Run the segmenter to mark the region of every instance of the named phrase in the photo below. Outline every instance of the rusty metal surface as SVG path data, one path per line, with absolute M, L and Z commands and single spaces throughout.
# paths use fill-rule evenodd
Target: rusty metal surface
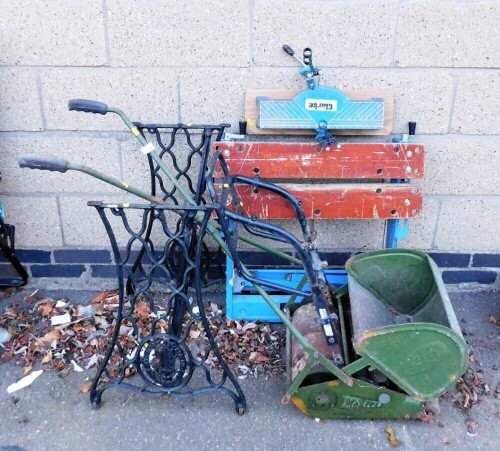
M 341 354 L 341 350 L 339 345 L 335 345 L 331 346 L 326 343 L 325 337 L 322 329 L 317 320 L 318 314 L 313 303 L 309 303 L 297 309 L 292 318 L 292 323 L 302 335 L 316 350 L 319 354 L 323 355 L 333 361 L 332 357 L 332 353 Z M 292 380 L 294 380 L 301 370 L 304 368 L 311 357 L 297 341 L 292 336 Z M 310 373 L 312 374 L 327 371 L 319 364 L 312 367 Z
M 422 190 L 418 187 L 405 184 L 305 184 L 281 184 L 277 184 L 284 188 L 301 201 L 301 206 L 307 218 L 314 219 L 397 219 L 414 217 L 422 210 L 423 202 Z M 289 203 L 279 196 L 268 191 L 254 189 L 246 185 L 236 185 L 236 189 L 243 204 L 243 213 L 248 216 L 255 216 L 260 219 L 288 219 L 294 217 L 294 213 Z
M 286 178 L 297 179 L 381 179 L 393 178 L 420 179 L 424 177 L 424 161 L 425 149 L 423 144 L 379 143 L 357 143 L 341 144 L 325 149 L 316 143 L 239 142 L 220 142 L 213 145 L 213 149 L 221 150 L 224 157 L 230 168 L 231 173 L 252 177 L 257 175 L 261 178 L 266 179 Z M 215 177 L 222 175 L 220 167 L 215 170 Z

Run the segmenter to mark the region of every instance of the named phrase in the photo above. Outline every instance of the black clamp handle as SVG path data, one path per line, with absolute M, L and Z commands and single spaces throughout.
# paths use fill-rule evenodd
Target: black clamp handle
M 104 115 L 108 112 L 108 106 L 104 103 L 97 101 L 88 100 L 82 99 L 71 99 L 68 103 L 68 109 L 71 111 L 77 111 L 88 112 L 96 114 L 96 113 Z
M 23 156 L 18 158 L 19 167 L 23 168 L 38 169 L 42 170 L 55 171 L 59 172 L 64 173 L 68 170 L 68 161 L 65 160 L 58 157 L 52 156 L 42 157 L 44 156 Z
M 282 47 L 283 49 L 288 55 L 293 57 L 295 53 L 294 51 L 289 45 L 285 44 Z

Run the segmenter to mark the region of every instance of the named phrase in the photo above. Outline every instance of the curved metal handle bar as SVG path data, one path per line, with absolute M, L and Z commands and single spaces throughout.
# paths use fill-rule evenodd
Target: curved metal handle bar
M 213 202 L 218 202 L 216 191 L 212 181 L 216 163 L 218 162 L 221 166 L 224 176 L 222 180 L 222 190 L 219 200 L 225 206 L 227 199 L 228 189 L 233 197 L 233 203 L 238 213 L 242 214 L 241 207 L 241 202 L 234 185 L 236 183 L 241 183 L 261 189 L 267 190 L 276 194 L 285 199 L 292 207 L 299 223 L 306 242 L 311 242 L 311 231 L 304 213 L 300 205 L 298 200 L 293 197 L 288 191 L 274 184 L 256 179 L 230 174 L 229 168 L 219 150 L 215 152 L 210 164 L 207 173 L 207 185 L 209 188 L 209 193 Z M 251 231 L 247 229 L 251 234 Z

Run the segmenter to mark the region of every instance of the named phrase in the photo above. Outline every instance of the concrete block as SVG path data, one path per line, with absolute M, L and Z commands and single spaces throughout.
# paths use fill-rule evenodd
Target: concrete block
M 90 200 L 95 200 L 113 203 L 132 202 L 134 199 L 130 196 L 117 195 L 113 196 L 98 195 L 93 197 L 81 196 L 64 197 L 60 199 L 62 228 L 64 233 L 64 246 L 80 246 L 101 249 L 110 247 L 110 241 L 103 224 L 96 209 L 86 204 Z M 120 219 L 111 214 L 109 217 L 113 230 L 119 243 L 125 245 L 128 238 L 124 230 Z
M 120 178 L 119 154 L 117 141 L 110 138 L 68 137 L 48 136 L 44 134 L 36 134 L 29 137 L 6 136 L 0 142 L 0 151 L 3 155 L 2 168 L 3 181 L 0 185 L 0 192 L 11 193 L 101 193 L 105 192 L 116 193 L 120 191 L 112 186 L 80 172 L 70 170 L 65 173 L 18 168 L 18 157 L 24 155 L 29 156 L 36 155 L 44 156 L 51 155 L 59 157 L 75 163 L 80 163 L 116 178 Z
M 434 71 L 424 70 L 418 71 L 384 70 L 375 70 L 365 71 L 353 69 L 337 70 L 326 70 L 323 77 L 324 83 L 341 89 L 364 90 L 388 90 L 394 92 L 394 116 L 393 133 L 408 133 L 408 121 L 417 121 L 417 134 L 442 134 L 448 132 L 453 94 L 453 76 L 445 71 Z
M 500 19 L 500 4 L 496 1 L 461 2 L 446 0 L 417 1 L 412 0 L 401 5 L 398 26 L 395 57 L 397 64 L 402 66 L 437 67 L 497 67 L 500 63 L 500 35 L 498 31 L 498 23 Z
M 56 197 L 40 197 L 32 198 L 12 196 L 2 196 L 2 200 L 5 210 L 5 221 L 16 226 L 16 247 L 21 248 L 25 247 L 34 248 L 59 247 L 63 244 Z
M 163 69 L 120 69 L 98 68 L 59 68 L 55 69 L 42 69 L 41 75 L 44 99 L 44 109 L 49 129 L 58 130 L 126 130 L 125 126 L 119 117 L 113 114 L 109 114 L 105 116 L 71 111 L 67 109 L 68 100 L 75 98 L 98 100 L 123 110 L 134 121 L 162 123 L 178 122 L 178 115 L 177 86 L 174 72 Z
M 458 83 L 453 117 L 452 122 L 452 130 L 458 133 L 469 134 L 500 134 L 500 125 L 498 119 L 498 113 L 500 110 L 500 71 L 486 73 L 476 72 L 469 73 L 460 77 Z
M 142 190 L 150 194 L 151 189 L 150 176 L 150 171 L 147 158 L 140 150 L 139 145 L 135 139 L 131 138 L 126 141 L 120 142 L 121 153 L 123 172 L 123 180 L 130 185 Z M 156 141 L 148 136 L 148 140 L 154 144 L 157 149 Z
M 36 77 L 34 69 L 30 68 L 22 68 L 0 67 L 0 131 L 12 131 L 16 130 L 31 131 L 37 131 L 42 129 L 42 124 L 41 111 L 36 82 Z
M 433 242 L 436 231 L 439 211 L 439 201 L 430 196 L 424 195 L 424 199 L 423 208 L 419 215 L 409 221 L 409 234 L 408 239 L 402 240 L 399 241 L 399 248 L 409 248 L 423 250 L 429 250 L 433 248 Z
M 173 0 L 140 2 L 132 0 L 112 0 L 107 2 L 110 49 L 112 64 L 120 66 L 189 66 L 193 67 L 206 66 L 248 66 L 249 32 L 249 8 L 247 2 L 239 0 L 230 0 L 222 1 L 212 0 L 201 2 L 195 0 L 177 1 Z
M 319 67 L 360 66 L 370 67 L 391 65 L 392 61 L 394 34 L 394 25 L 396 21 L 397 1 L 365 1 L 347 2 L 325 1 L 320 2 L 273 0 L 257 0 L 255 4 L 254 17 L 254 32 L 253 59 L 257 65 L 266 65 L 295 66 L 294 60 L 282 51 L 282 44 L 290 44 L 301 58 L 304 47 L 310 47 L 313 51 L 313 60 Z
M 180 92 L 182 121 L 189 123 L 217 124 L 227 122 L 232 125 L 232 131 L 238 131 L 238 121 L 244 119 L 244 112 L 245 94 L 247 90 L 263 88 L 276 89 L 284 88 L 288 89 L 301 87 L 303 83 L 297 73 L 290 69 L 254 68 L 250 69 L 202 69 L 182 70 L 181 75 L 181 83 Z
M 362 220 L 352 221 L 348 220 L 328 221 L 319 221 L 314 221 L 314 228 L 317 233 L 317 244 L 320 249 L 352 249 L 361 251 L 381 248 L 383 244 L 383 237 L 384 225 L 383 221 Z
M 500 217 L 500 199 L 496 198 L 486 198 L 482 199 L 452 199 L 443 201 L 440 214 L 439 219 L 435 242 L 437 249 L 444 250 L 455 250 L 464 251 L 471 250 L 478 251 L 482 250 L 487 251 L 498 251 L 500 248 L 500 236 L 498 232 L 498 217 Z
M 459 137 L 452 135 L 441 137 L 423 137 L 427 151 L 425 165 L 424 193 L 429 194 L 480 195 L 495 195 L 500 193 L 500 178 L 494 168 L 500 168 L 500 143 L 497 138 L 483 137 Z
M 0 39 L 3 44 L 3 50 L 0 54 L 0 64 L 21 65 L 79 65 L 98 66 L 106 63 L 104 26 L 102 6 L 102 0 L 81 0 L 75 1 L 55 0 L 48 2 L 41 2 L 37 0 L 2 0 L 0 4 L 2 13 L 0 17 Z

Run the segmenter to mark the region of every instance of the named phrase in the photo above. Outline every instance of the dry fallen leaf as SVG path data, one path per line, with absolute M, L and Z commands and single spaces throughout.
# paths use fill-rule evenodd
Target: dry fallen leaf
M 134 310 L 134 314 L 135 314 L 138 320 L 146 321 L 149 319 L 150 315 L 150 310 L 148 305 L 144 302 L 138 302 Z
M 50 345 L 54 340 L 57 341 L 60 339 L 62 334 L 60 330 L 56 328 L 53 328 L 42 337 L 37 339 L 37 342 L 41 345 Z
M 115 291 L 105 291 L 101 293 L 100 293 L 94 297 L 91 301 L 91 304 L 97 304 L 102 303 L 107 299 L 110 297 L 113 297 L 117 295 L 117 292 Z
M 32 370 L 33 366 L 32 364 L 28 365 L 23 368 L 23 374 L 25 375 L 27 374 Z
M 35 291 L 28 295 L 24 297 L 24 301 L 28 303 L 35 302 L 41 299 L 41 294 L 39 290 L 37 288 Z
M 191 329 L 189 333 L 189 337 L 192 339 L 196 339 L 200 336 L 201 332 L 201 330 L 197 329 Z
M 242 331 L 245 332 L 248 330 L 252 330 L 256 328 L 257 326 L 257 324 L 253 322 L 249 322 L 242 327 Z
M 396 438 L 393 428 L 390 426 L 386 426 L 385 429 L 385 431 L 388 435 L 388 437 L 391 447 L 397 447 L 400 445 L 400 441 Z
M 42 363 L 43 364 L 51 362 L 53 358 L 52 350 L 49 350 L 42 360 L 41 364 Z
M 52 300 L 48 300 L 48 301 L 42 304 L 38 307 L 38 310 L 42 316 L 49 316 L 53 309 Z

